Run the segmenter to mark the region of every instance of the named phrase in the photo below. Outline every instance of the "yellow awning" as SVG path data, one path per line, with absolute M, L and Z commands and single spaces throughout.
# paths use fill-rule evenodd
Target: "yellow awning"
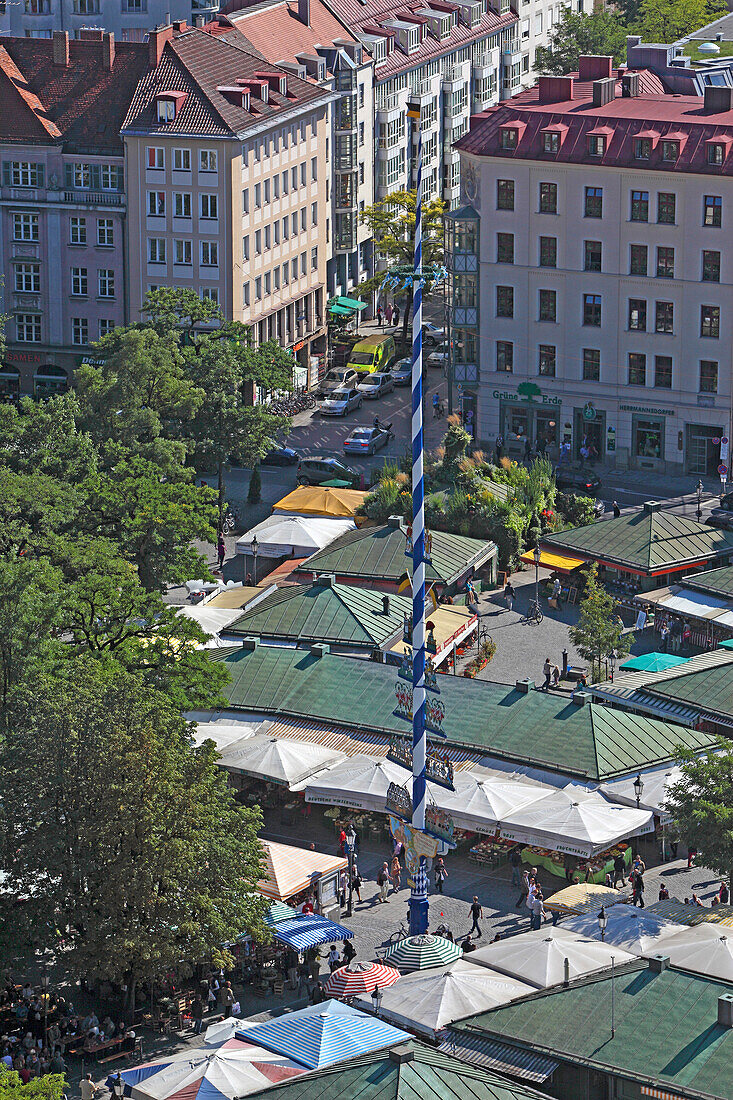
M 435 665 L 439 664 L 451 651 L 453 643 L 459 644 L 461 640 L 475 628 L 477 621 L 476 614 L 467 607 L 460 605 L 441 605 L 433 611 L 428 600 L 426 604 L 426 619 L 434 623 L 434 634 L 437 647 L 437 652 L 434 657 Z M 390 648 L 390 652 L 403 654 L 412 652 L 412 647 L 401 639 Z
M 578 568 L 588 563 L 582 559 L 552 552 L 542 549 L 540 556 L 540 566 L 545 568 L 564 573 L 569 573 Z M 534 565 L 534 556 L 533 552 L 527 552 L 521 556 L 520 560 L 530 565 Z
M 357 508 L 361 505 L 366 495 L 364 491 L 333 487 L 311 486 L 300 486 L 273 505 L 273 512 L 282 512 L 294 514 L 346 518 L 353 518 Z

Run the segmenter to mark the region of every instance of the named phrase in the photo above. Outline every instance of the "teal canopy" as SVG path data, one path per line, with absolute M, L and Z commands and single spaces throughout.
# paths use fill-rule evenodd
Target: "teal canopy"
M 718 648 L 733 649 L 733 638 L 729 638 L 722 641 L 718 644 Z
M 349 316 L 354 311 L 337 303 L 328 306 L 328 308 L 330 313 L 334 314 L 343 315 Z
M 341 306 L 347 307 L 353 310 L 361 311 L 366 308 L 366 303 L 360 300 L 345 296 L 340 296 L 336 298 L 336 303 Z
M 632 670 L 658 672 L 673 668 L 686 662 L 689 659 L 662 652 L 651 652 L 636 656 L 624 661 L 619 668 L 623 670 Z

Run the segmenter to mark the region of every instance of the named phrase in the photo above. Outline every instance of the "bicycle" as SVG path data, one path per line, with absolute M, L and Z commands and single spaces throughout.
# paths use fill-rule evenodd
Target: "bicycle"
M 536 600 L 532 599 L 529 604 L 528 610 L 524 621 L 534 622 L 538 625 L 543 622 L 544 616 L 539 604 Z
M 400 921 L 399 928 L 390 934 L 388 942 L 390 946 L 410 936 L 409 928 L 404 921 Z

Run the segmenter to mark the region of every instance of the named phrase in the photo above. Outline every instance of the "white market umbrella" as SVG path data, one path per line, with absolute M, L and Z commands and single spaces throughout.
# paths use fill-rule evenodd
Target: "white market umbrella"
M 640 773 L 643 784 L 640 806 L 653 811 L 661 817 L 669 819 L 665 811 L 667 794 L 670 787 L 676 783 L 682 774 L 680 767 L 669 764 L 663 767 Z M 599 789 L 609 800 L 628 806 L 637 807 L 635 788 L 636 776 L 626 776 L 619 779 L 611 780 L 602 784 Z
M 467 962 L 500 971 L 539 988 L 545 988 L 563 982 L 566 976 L 571 980 L 611 966 L 612 955 L 617 965 L 634 960 L 634 955 L 611 945 L 566 930 L 566 925 L 524 933 L 487 945 L 465 956 Z
M 651 830 L 653 826 L 653 815 L 649 810 L 633 809 L 610 803 L 599 794 L 587 792 L 577 786 L 569 785 L 564 789 L 551 791 L 542 798 L 517 811 L 510 812 L 501 823 L 501 835 L 510 840 L 586 857 L 605 850 L 626 837 Z
M 662 951 L 666 954 L 666 940 L 678 932 L 686 930 L 686 926 L 676 923 L 649 911 L 624 904 L 617 904 L 605 909 L 607 923 L 604 935 L 605 943 L 629 952 L 636 956 L 656 953 Z M 600 931 L 597 911 L 591 914 L 579 914 L 563 922 L 562 928 L 583 936 L 600 940 Z
M 242 1020 L 234 1017 L 230 1017 L 211 1024 L 206 1030 L 204 1038 L 207 1046 L 218 1046 L 230 1040 L 235 1038 L 236 1034 L 251 1024 L 246 1020 Z
M 257 538 L 258 556 L 268 558 L 291 557 L 307 557 L 324 548 L 341 535 L 356 528 L 353 520 L 278 514 L 269 517 L 239 538 L 236 544 L 236 553 L 241 554 L 251 554 L 253 538 Z
M 733 982 L 733 929 L 709 923 L 701 923 L 693 927 L 686 928 L 664 940 L 658 951 L 669 957 L 672 964 L 712 978 Z
M 360 754 L 348 758 L 306 784 L 305 789 L 306 801 L 324 805 L 336 805 L 370 811 L 384 812 L 387 790 L 391 781 L 403 786 L 409 779 L 409 773 L 402 767 L 386 759 L 376 759 L 366 755 Z
M 539 800 L 548 794 L 550 789 L 546 786 L 520 781 L 504 776 L 484 776 L 462 771 L 455 773 L 455 791 L 435 786 L 433 793 L 436 803 L 450 813 L 458 827 L 485 831 L 487 827 L 495 829 L 503 819 Z
M 434 1037 L 438 1031 L 452 1023 L 534 992 L 534 987 L 509 976 L 474 965 L 462 959 L 441 970 L 418 971 L 404 976 L 393 986 L 383 991 L 379 1012 L 380 1016 L 397 1025 Z
M 239 742 L 235 741 L 223 750 L 219 764 L 231 771 L 287 786 L 291 789 L 296 789 L 308 778 L 345 759 L 344 753 L 314 743 L 271 737 L 266 734 L 243 739 Z

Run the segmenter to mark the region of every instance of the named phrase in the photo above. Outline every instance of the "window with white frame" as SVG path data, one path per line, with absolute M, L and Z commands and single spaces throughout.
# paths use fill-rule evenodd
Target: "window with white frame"
M 219 302 L 219 292 L 217 287 L 202 287 L 200 290 L 200 296 L 203 302 L 207 300 L 217 305 Z
M 100 247 L 110 247 L 114 245 L 114 224 L 113 219 L 102 218 L 97 220 L 97 245 Z
M 200 150 L 199 165 L 200 172 L 216 172 L 218 164 L 218 155 L 216 150 Z
M 72 325 L 72 345 L 85 345 L 89 343 L 88 322 L 87 318 L 72 318 L 71 327 Z
M 113 269 L 98 269 L 98 296 L 101 298 L 115 298 L 115 274 Z
M 71 267 L 71 292 L 72 296 L 86 296 L 88 293 L 88 271 L 86 267 Z
M 165 152 L 163 147 L 147 147 L 147 168 L 153 170 L 162 170 L 165 166 Z
M 150 191 L 147 193 L 148 203 L 148 216 L 157 217 L 165 215 L 165 192 L 161 191 Z
M 191 220 L 191 194 L 187 192 L 174 192 L 173 196 L 174 200 L 174 217 Z
M 98 324 L 98 337 L 101 339 L 110 333 L 116 328 L 114 319 L 99 319 Z
M 16 337 L 16 342 L 35 343 L 41 343 L 41 314 L 29 313 L 21 313 L 15 315 Z
M 166 242 L 165 238 L 159 238 L 153 237 L 148 239 L 148 263 L 155 264 L 166 264 Z
M 39 218 L 38 214 L 26 213 L 13 213 L 13 239 L 17 241 L 28 241 L 37 242 L 39 239 Z
M 185 239 L 174 239 L 174 264 L 190 266 L 192 263 L 192 241 Z
M 9 167 L 9 182 L 12 186 L 21 187 L 38 187 L 43 186 L 44 175 L 43 164 L 28 162 L 10 162 Z
M 218 196 L 215 194 L 204 193 L 200 195 L 200 216 L 204 219 L 214 219 L 218 218 Z
M 86 218 L 72 217 L 70 219 L 69 240 L 71 245 L 85 245 L 87 242 L 87 237 Z
M 173 148 L 173 171 L 191 172 L 191 150 L 187 148 Z
M 218 266 L 218 242 L 213 242 L 204 241 L 200 243 L 200 260 L 201 266 Z
M 21 293 L 40 293 L 40 263 L 20 263 L 15 265 L 15 291 Z

